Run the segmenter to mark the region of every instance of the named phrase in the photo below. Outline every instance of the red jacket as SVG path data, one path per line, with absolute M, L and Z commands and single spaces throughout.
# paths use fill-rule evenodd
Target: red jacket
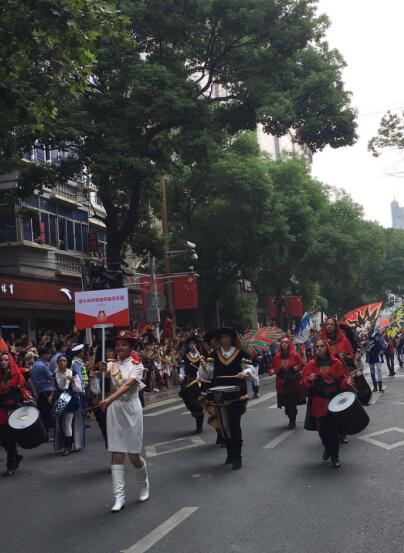
M 345 367 L 341 361 L 331 356 L 327 370 L 320 368 L 316 358 L 309 362 L 303 370 L 301 383 L 308 389 L 312 402 L 312 415 L 318 418 L 325 417 L 328 413 L 328 402 L 339 393 L 349 388 L 348 381 L 348 376 Z M 309 378 L 311 374 L 315 374 L 317 378 L 312 382 Z
M 294 371 L 295 367 L 301 370 L 304 364 L 302 359 L 291 344 L 288 355 L 285 359 L 281 357 L 282 350 L 280 350 L 275 354 L 273 358 L 270 366 L 268 370 L 269 373 L 274 372 L 276 373 L 276 388 L 277 392 L 282 394 L 287 393 L 282 384 L 284 378 L 283 372 Z
M 10 370 L 10 378 L 5 382 L 2 370 L 0 368 L 0 394 L 4 394 L 14 389 L 19 389 L 20 392 L 23 399 L 27 400 L 31 398 L 30 394 L 26 387 L 26 381 L 21 371 L 17 365 L 13 357 L 8 353 L 11 365 Z M 0 425 L 7 425 L 9 413 L 15 401 L 10 400 L 10 408 L 6 406 L 0 406 Z
M 329 344 L 331 353 L 333 356 L 338 358 L 339 354 L 344 354 L 347 364 L 354 367 L 354 350 L 351 343 L 342 331 L 339 324 L 337 320 L 334 319 L 336 323 L 336 337 L 334 342 L 331 342 L 328 337 L 326 327 L 324 322 L 321 331 L 321 338 L 325 339 Z M 348 373 L 348 369 L 346 369 L 347 375 Z

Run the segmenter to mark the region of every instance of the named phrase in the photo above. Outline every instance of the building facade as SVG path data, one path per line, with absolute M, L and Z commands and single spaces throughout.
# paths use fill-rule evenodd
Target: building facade
M 106 252 L 106 240 L 105 211 L 94 187 L 82 175 L 73 181 L 34 194 L 30 197 L 16 202 L 10 200 L 9 192 L 17 187 L 18 174 L 0 175 L 0 333 L 5 336 L 12 333 L 18 336 L 24 334 L 35 341 L 42 330 L 50 328 L 55 331 L 64 332 L 71 330 L 74 323 L 74 292 L 82 289 L 82 267 L 88 259 L 104 259 Z M 29 163 L 54 163 L 58 158 L 59 152 L 49 151 L 37 144 L 30 154 L 24 158 Z

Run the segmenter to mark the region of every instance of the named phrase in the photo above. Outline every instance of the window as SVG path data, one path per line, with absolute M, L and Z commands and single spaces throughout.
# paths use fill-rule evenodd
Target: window
M 75 223 L 74 227 L 75 231 L 75 249 L 78 251 L 83 251 L 83 244 L 82 235 L 81 226 L 79 223 Z
M 57 221 L 56 216 L 52 215 L 49 215 L 49 223 L 50 245 L 55 246 L 59 245 L 58 244 L 57 233 Z
M 66 220 L 62 218 L 58 217 L 58 236 L 59 244 L 58 246 L 60 250 L 65 250 L 67 249 L 66 244 Z
M 23 225 L 23 239 L 27 241 L 32 241 L 32 222 L 31 218 L 24 220 Z
M 73 222 L 69 220 L 66 221 L 67 231 L 67 249 L 72 250 L 76 249 L 75 248 L 74 231 Z
M 49 215 L 46 213 L 41 213 L 40 215 L 40 219 L 43 224 L 44 222 L 45 228 L 45 242 L 46 244 L 50 244 L 50 238 L 49 219 Z
M 89 247 L 88 240 L 89 229 L 88 225 L 82 225 L 82 230 L 83 248 L 83 252 L 87 252 L 89 251 Z

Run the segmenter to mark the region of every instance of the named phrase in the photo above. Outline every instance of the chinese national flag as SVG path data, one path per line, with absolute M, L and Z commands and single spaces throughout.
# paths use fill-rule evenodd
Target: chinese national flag
M 303 315 L 303 300 L 302 296 L 289 296 L 288 299 L 289 309 L 289 313 L 291 317 L 302 317 Z
M 145 300 L 147 295 L 150 293 L 151 289 L 151 276 L 141 276 L 140 279 L 141 293 L 142 309 L 145 313 L 147 309 L 147 308 Z M 161 278 L 156 278 L 157 286 L 158 291 L 161 292 L 164 290 L 164 286 L 162 278 L 160 277 Z
M 174 285 L 175 307 L 177 310 L 186 309 L 198 309 L 198 293 L 197 278 L 193 276 L 189 275 L 190 276 L 178 276 L 174 278 Z
M 273 319 L 275 319 L 277 316 L 277 310 L 276 297 L 268 297 L 269 316 Z

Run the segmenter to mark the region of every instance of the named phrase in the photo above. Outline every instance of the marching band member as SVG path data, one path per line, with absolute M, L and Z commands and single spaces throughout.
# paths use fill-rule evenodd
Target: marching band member
M 201 365 L 203 359 L 199 351 L 199 339 L 195 336 L 191 336 L 185 341 L 184 350 L 183 363 L 180 370 L 181 388 L 180 393 L 185 405 L 196 421 L 196 434 L 201 433 L 203 428 L 204 412 L 202 407 L 198 401 L 202 391 L 200 379 L 198 381 L 198 371 Z
M 80 376 L 77 372 L 68 368 L 68 360 L 65 354 L 61 354 L 58 358 L 56 363 L 55 378 L 55 394 L 54 403 L 56 403 L 61 394 L 65 391 L 69 391 L 72 397 L 70 401 L 62 414 L 55 416 L 55 435 L 54 446 L 55 450 L 61 450 L 63 447 L 63 456 L 67 456 L 73 451 L 80 451 L 85 445 L 85 428 L 82 403 L 80 395 L 82 392 L 82 386 Z
M 330 350 L 333 356 L 338 358 L 347 367 L 355 368 L 354 357 L 354 349 L 350 341 L 343 333 L 337 320 L 332 317 L 328 317 L 322 327 L 321 332 L 321 338 L 329 342 Z
M 228 419 L 228 431 L 222 428 L 226 439 L 227 455 L 226 464 L 232 464 L 232 469 L 237 470 L 241 468 L 242 464 L 242 459 L 241 455 L 242 445 L 241 416 L 246 412 L 247 391 L 246 378 L 256 375 L 255 368 L 251 365 L 245 366 L 244 359 L 248 359 L 248 355 L 242 348 L 241 339 L 235 330 L 230 328 L 222 328 L 214 332 L 213 339 L 205 338 L 206 341 L 210 342 L 213 350 L 212 354 L 212 359 L 208 367 L 211 374 L 211 383 L 212 387 L 226 385 L 239 387 L 240 399 L 229 404 L 226 407 Z
M 314 359 L 307 364 L 304 369 L 302 375 L 302 384 L 307 387 L 311 398 L 311 414 L 316 420 L 319 433 L 322 442 L 324 446 L 323 460 L 326 461 L 331 457 L 331 462 L 333 468 L 340 468 L 339 453 L 339 437 L 340 431 L 338 423 L 328 410 L 328 404 L 330 400 L 342 391 L 346 390 L 351 385 L 351 379 L 347 374 L 346 369 L 341 361 L 335 357 L 333 355 L 329 345 L 326 340 L 321 338 L 316 342 Z
M 22 400 L 25 402 L 32 402 L 32 398 L 25 386 L 25 379 L 11 354 L 4 351 L 0 353 L 0 442 L 7 453 L 6 470 L 4 476 L 12 476 L 24 457 L 18 453 L 14 434 L 8 423 L 9 414 Z
M 280 340 L 280 348 L 273 358 L 268 372 L 271 374 L 276 374 L 276 385 L 278 404 L 278 408 L 285 407 L 285 413 L 289 420 L 288 429 L 296 428 L 297 405 L 295 396 L 288 387 L 288 382 L 292 379 L 300 378 L 300 374 L 304 364 L 302 359 L 295 349 L 292 340 L 286 336 Z
M 129 459 L 135 469 L 139 488 L 139 501 L 146 501 L 149 497 L 149 483 L 146 462 L 141 455 L 143 436 L 143 416 L 141 403 L 139 397 L 139 390 L 142 385 L 143 367 L 140 357 L 136 354 L 132 355 L 131 350 L 136 342 L 136 336 L 131 331 L 120 331 L 115 340 L 116 362 L 100 363 L 101 370 L 107 369 L 111 382 L 113 393 L 107 398 L 100 402 L 100 406 L 107 410 L 107 422 L 108 450 L 112 452 L 112 459 L 111 472 L 115 502 L 111 510 L 114 514 L 125 507 L 124 468 L 125 454 L 128 454 Z
M 332 355 L 339 359 L 342 363 L 345 369 L 347 377 L 349 375 L 350 370 L 355 369 L 355 354 L 354 349 L 350 341 L 342 331 L 339 323 L 336 318 L 328 317 L 322 327 L 321 332 L 321 337 L 328 342 Z M 340 433 L 340 442 L 347 445 L 348 440 L 345 434 Z

